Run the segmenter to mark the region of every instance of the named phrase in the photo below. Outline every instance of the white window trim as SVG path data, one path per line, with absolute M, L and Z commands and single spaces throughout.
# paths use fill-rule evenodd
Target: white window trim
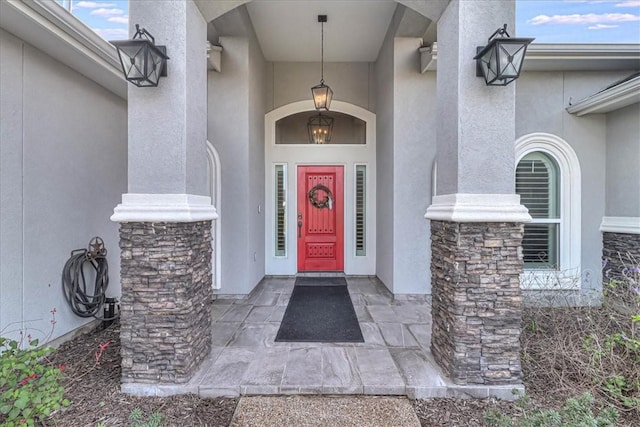
M 516 166 L 525 155 L 534 152 L 542 152 L 554 158 L 558 165 L 560 176 L 560 201 L 561 207 L 559 268 L 551 270 L 525 270 L 521 277 L 521 286 L 525 289 L 581 289 L 581 170 L 577 155 L 571 146 L 563 139 L 554 135 L 545 133 L 533 133 L 520 137 L 515 143 Z

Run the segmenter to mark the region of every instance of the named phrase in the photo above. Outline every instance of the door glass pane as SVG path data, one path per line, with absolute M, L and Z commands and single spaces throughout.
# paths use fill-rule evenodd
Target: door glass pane
M 286 165 L 280 164 L 275 166 L 275 249 L 275 256 L 286 256 L 286 185 Z
M 355 240 L 356 256 L 366 256 L 366 165 L 357 165 L 355 181 L 356 185 L 355 196 Z

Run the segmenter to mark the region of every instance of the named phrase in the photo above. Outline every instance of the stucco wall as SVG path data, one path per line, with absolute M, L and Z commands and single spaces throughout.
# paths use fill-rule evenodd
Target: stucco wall
M 415 54 L 421 43 L 421 39 L 413 38 L 395 38 L 394 59 L 394 144 L 393 214 L 394 222 L 393 251 L 394 269 L 393 287 L 396 294 L 419 294 L 430 293 L 430 234 L 429 221 L 425 220 L 424 215 L 431 202 L 432 177 L 431 172 L 436 152 L 436 126 L 428 118 L 436 116 L 436 73 L 419 73 L 419 55 Z M 378 159 L 379 164 L 389 160 L 383 157 Z
M 73 314 L 64 299 L 61 288 L 61 272 L 72 250 L 86 247 L 93 236 L 101 236 L 107 245 L 110 274 L 109 297 L 120 294 L 119 269 L 118 224 L 108 220 L 127 187 L 127 110 L 125 101 L 38 50 L 0 29 L 0 77 L 1 107 L 0 252 L 0 329 L 2 335 L 15 336 L 18 329 L 23 326 L 35 338 L 44 338 L 52 328 L 50 310 L 56 309 L 56 321 L 52 338 L 63 335 L 88 321 Z
M 206 94 L 201 90 L 205 83 L 206 75 L 203 41 L 206 36 L 206 24 L 195 5 L 190 1 L 165 2 L 161 8 L 156 7 L 156 1 L 141 0 L 129 3 L 131 17 L 144 16 L 151 26 L 147 26 L 147 30 L 156 36 L 155 42 L 159 45 L 165 45 L 170 57 L 187 59 L 183 60 L 167 60 L 167 77 L 161 79 L 158 86 L 152 90 L 128 86 L 129 126 L 129 175 L 128 192 L 133 193 L 206 195 Z M 159 105 L 168 107 L 158 109 Z
M 607 114 L 606 178 L 606 194 L 605 215 L 616 217 L 640 217 L 640 109 L 640 104 L 635 104 L 611 113 Z
M 376 273 L 379 278 L 392 292 L 394 291 L 393 272 L 394 265 L 393 261 L 394 217 L 393 201 L 394 173 L 394 164 L 393 160 L 394 152 L 394 73 L 394 39 L 395 29 L 401 16 L 397 8 L 375 64 L 376 89 L 377 161 L 377 209 L 376 238 L 377 250 Z
M 264 129 L 264 116 L 266 108 L 265 72 L 266 64 L 261 50 L 256 38 L 253 34 L 249 47 L 249 126 L 249 170 L 250 178 L 249 201 L 250 219 L 249 228 L 250 244 L 249 251 L 251 255 L 250 262 L 250 283 L 256 284 L 264 277 L 265 267 L 265 245 L 264 241 L 265 231 L 264 199 L 265 195 L 265 187 L 264 183 L 265 169 Z
M 582 180 L 581 268 L 582 272 L 582 289 L 598 287 L 601 267 L 602 239 L 599 227 L 605 212 L 606 151 L 607 141 L 607 116 L 600 114 L 579 117 L 569 114 L 565 110 L 571 99 L 575 101 L 585 98 L 629 73 L 624 72 L 526 72 L 517 80 L 516 105 L 516 138 L 535 132 L 544 132 L 553 134 L 562 138 L 569 143 L 576 153 L 580 164 Z
M 430 292 L 430 276 L 429 265 L 430 253 L 429 222 L 424 219 L 424 214 L 431 201 L 431 170 L 436 151 L 435 130 L 435 73 L 419 74 L 419 57 L 416 53 L 422 42 L 417 38 L 402 38 L 394 36 L 404 13 L 403 8 L 398 8 L 393 17 L 376 63 L 377 157 L 377 188 L 378 192 L 377 221 L 377 275 L 394 294 L 417 294 Z
M 208 72 L 208 139 L 216 148 L 220 156 L 222 181 L 222 208 L 219 214 L 223 222 L 222 233 L 222 265 L 220 294 L 248 294 L 264 276 L 264 118 L 267 90 L 265 86 L 266 64 L 254 33 L 247 37 L 220 37 L 220 43 L 223 47 L 222 60 L 222 72 Z M 248 20 L 247 11 L 240 11 L 241 19 Z

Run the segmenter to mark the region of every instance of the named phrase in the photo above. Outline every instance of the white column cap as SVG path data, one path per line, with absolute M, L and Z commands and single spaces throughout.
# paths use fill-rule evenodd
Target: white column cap
M 459 193 L 455 194 L 433 196 L 432 204 L 427 210 L 425 218 L 432 220 L 439 220 L 455 222 L 530 222 L 531 218 L 526 207 L 520 204 L 520 196 L 516 194 L 470 194 Z
M 216 208 L 211 204 L 211 197 L 187 194 L 143 194 L 127 193 L 122 195 L 122 203 L 114 208 L 114 213 L 110 219 L 115 222 L 192 222 L 218 219 Z

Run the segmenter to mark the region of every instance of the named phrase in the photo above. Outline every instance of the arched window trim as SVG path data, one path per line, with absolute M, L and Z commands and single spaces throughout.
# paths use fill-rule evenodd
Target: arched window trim
M 522 287 L 528 289 L 580 289 L 581 265 L 581 171 L 577 155 L 571 146 L 563 139 L 551 134 L 543 133 L 532 133 L 521 137 L 515 142 L 515 150 L 516 166 L 525 155 L 534 152 L 542 152 L 553 158 L 558 165 L 560 176 L 560 202 L 561 206 L 560 241 L 560 249 L 559 265 L 557 269 L 537 270 L 525 270 L 521 280 Z
M 211 196 L 211 202 L 215 207 L 219 215 L 221 211 L 222 186 L 221 185 L 221 170 L 219 154 L 211 142 L 206 140 L 207 164 L 207 169 L 209 193 Z M 212 248 L 214 253 L 212 261 L 215 272 L 215 277 L 213 277 L 213 289 L 217 290 L 221 289 L 221 237 L 222 231 L 221 218 L 213 222 L 212 226 L 213 244 L 216 246 Z

